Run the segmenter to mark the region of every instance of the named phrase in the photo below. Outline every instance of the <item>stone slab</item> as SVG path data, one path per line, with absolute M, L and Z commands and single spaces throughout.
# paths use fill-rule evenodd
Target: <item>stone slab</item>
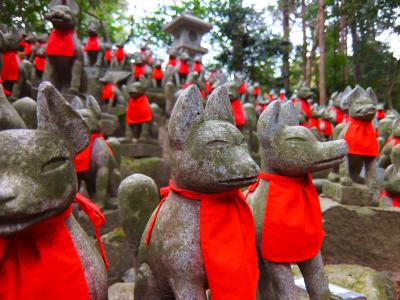
M 133 296 L 134 286 L 136 284 L 132 283 L 118 282 L 109 287 L 108 292 L 108 299 L 111 300 L 134 300 L 134 294 Z
M 339 202 L 340 203 L 345 205 L 349 205 L 368 206 L 373 205 L 374 201 L 374 192 L 365 185 L 362 185 L 354 183 L 350 186 L 344 186 L 339 183 L 328 181 L 326 181 L 322 188 L 322 193 L 327 197 Z
M 162 148 L 158 145 L 143 143 L 138 142 L 140 143 L 121 143 L 120 150 L 121 148 L 121 156 L 132 157 L 136 158 L 147 157 L 162 157 Z

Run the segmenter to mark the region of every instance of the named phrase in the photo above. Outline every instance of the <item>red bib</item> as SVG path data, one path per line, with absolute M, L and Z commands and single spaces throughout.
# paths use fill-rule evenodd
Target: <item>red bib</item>
M 16 51 L 10 50 L 12 51 L 7 51 L 3 53 L 3 58 L 2 77 L 1 75 L 2 80 L 11 81 L 17 81 L 19 77 L 18 62 L 18 55 L 17 51 Z
M 325 120 L 320 121 L 324 124 L 324 128 L 323 133 L 325 137 L 330 137 L 332 135 L 333 131 L 332 125 L 330 121 L 326 120 Z
M 170 65 L 175 67 L 177 63 L 176 62 L 176 58 L 172 56 L 171 57 L 170 55 L 169 60 L 167 65 Z
M 111 49 L 106 49 L 105 52 L 105 60 L 109 62 L 109 60 L 110 62 L 112 58 L 112 54 Z
M 235 120 L 236 126 L 241 126 L 245 125 L 245 116 L 244 112 L 240 99 L 235 99 L 231 100 L 231 105 Z
M 377 117 L 378 121 L 384 118 L 385 118 L 385 113 L 383 109 L 381 110 L 380 108 L 378 111 L 377 109 L 376 115 L 376 119 Z
M 115 57 L 119 65 L 120 64 L 123 62 L 123 61 L 125 57 L 125 52 L 123 48 L 117 48 L 117 50 L 115 52 Z
M 36 70 L 40 71 L 44 71 L 46 62 L 46 58 L 41 56 L 36 56 L 34 60 L 34 65 L 36 69 Z
M 350 154 L 368 156 L 379 156 L 379 146 L 376 137 L 376 132 L 372 125 L 372 122 L 366 122 L 351 118 L 350 119 L 350 124 L 344 136 L 344 138 L 348 145 L 348 153 Z
M 29 57 L 32 51 L 32 43 L 26 43 L 24 49 L 24 53 L 25 57 Z
M 282 101 L 286 100 L 286 95 L 284 94 L 280 94 L 278 97 L 280 101 Z
M 385 146 L 389 144 L 391 142 L 393 142 L 392 148 L 393 147 L 397 145 L 400 144 L 400 137 L 389 137 L 385 144 Z
M 193 67 L 193 71 L 198 72 L 196 73 L 201 73 L 202 69 L 202 63 L 198 62 L 195 62 L 194 66 Z
M 73 37 L 76 33 L 75 33 L 74 29 L 64 29 L 66 30 L 58 29 L 53 29 L 50 35 L 47 43 L 46 52 L 47 56 L 60 56 L 73 57 L 75 52 L 74 48 Z
M 317 131 L 320 133 L 321 132 L 320 127 L 320 120 L 319 120 L 316 118 L 311 117 L 309 120 L 309 127 L 310 129 L 315 128 L 317 128 Z
M 211 94 L 213 90 L 212 84 L 209 83 L 209 81 L 205 81 L 205 86 L 208 94 Z
M 238 94 L 242 94 L 241 95 L 246 93 L 246 87 L 245 82 L 242 82 L 242 83 L 239 88 L 238 92 L 240 93 Z
M 260 93 L 260 88 L 259 87 L 255 87 L 254 90 L 254 92 L 253 93 L 256 98 Z
M 382 201 L 383 197 L 387 197 L 391 199 L 392 199 L 393 202 L 392 203 L 393 207 L 399 207 L 400 209 L 400 196 L 398 195 L 389 194 L 388 192 L 384 191 L 383 190 L 380 196 L 380 200 Z
M 70 207 L 60 214 L 9 237 L 0 237 L 0 299 L 5 300 L 68 300 L 73 299 L 90 300 L 90 295 L 81 261 L 65 222 L 71 214 L 72 208 Z M 91 222 L 95 214 L 97 220 L 106 220 L 98 208 L 86 198 L 77 193 L 75 202 L 84 206 L 84 211 L 89 212 L 92 217 Z M 96 226 L 102 222 L 95 222 L 95 228 L 99 230 Z
M 136 97 L 131 97 L 128 103 L 128 105 L 126 113 L 126 123 L 129 124 L 135 124 L 149 122 L 152 120 L 152 112 L 147 98 L 144 94 L 140 96 Z
M 342 110 L 338 107 L 332 107 L 332 108 L 335 112 L 335 123 L 338 124 L 343 122 L 344 118 L 344 114 Z
M 156 80 L 161 80 L 163 77 L 163 72 L 161 68 L 156 68 L 158 67 L 154 68 L 153 72 L 152 73 L 152 78 Z
M 298 98 L 294 100 L 295 105 L 296 103 L 300 103 L 300 106 L 301 110 L 308 120 L 309 119 L 312 117 L 311 111 L 311 107 L 307 100 Z
M 141 76 L 145 74 L 145 66 L 142 64 L 135 64 L 133 68 L 133 71 L 135 79 L 138 80 L 140 77 Z
M 102 133 L 92 133 L 90 139 L 89 145 L 86 148 L 76 155 L 74 161 L 76 172 L 77 173 L 88 171 L 90 168 L 90 161 L 92 150 L 93 145 L 96 139 L 99 138 L 103 138 L 104 140 L 104 137 Z
M 98 51 L 100 50 L 98 38 L 97 36 L 89 36 L 86 44 L 84 48 L 85 51 Z
M 113 89 L 113 83 L 109 82 L 110 83 L 105 83 L 102 90 L 102 100 L 107 100 L 112 99 L 114 98 Z
M 189 74 L 189 68 L 187 62 L 183 60 L 180 60 L 179 67 L 179 74 L 181 74 L 185 75 Z
M 157 215 L 162 205 L 167 199 L 171 191 L 191 200 L 201 201 L 200 208 L 200 244 L 207 277 L 213 300 L 255 300 L 259 272 L 255 237 L 255 227 L 252 214 L 239 189 L 228 192 L 215 194 L 206 194 L 189 191 L 177 188 L 171 180 L 169 186 L 160 190 L 163 198 L 158 206 L 152 219 L 146 237 L 146 246 L 150 243 L 152 230 L 156 221 Z
M 322 225 L 322 215 L 318 195 L 312 181 L 311 176 L 299 177 L 291 177 L 268 174 L 260 171 L 259 181 L 248 189 L 251 193 L 259 185 L 260 179 L 269 181 L 267 199 L 262 232 L 262 257 L 268 261 L 293 263 L 310 259 L 316 256 L 320 250 L 324 236 Z

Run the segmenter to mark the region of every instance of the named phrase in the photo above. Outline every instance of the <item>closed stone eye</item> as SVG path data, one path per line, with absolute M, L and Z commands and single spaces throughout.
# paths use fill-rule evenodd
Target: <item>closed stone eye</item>
M 291 138 L 287 138 L 286 141 L 291 142 L 305 142 L 307 141 L 303 138 L 299 137 L 289 137 Z
M 207 144 L 207 146 L 217 146 L 215 147 L 221 146 L 225 146 L 229 144 L 229 142 L 222 140 L 212 140 L 214 141 L 209 141 Z
M 42 168 L 41 172 L 45 174 L 56 170 L 61 168 L 62 167 L 67 163 L 68 159 L 67 157 L 54 157 L 45 163 L 42 167 Z

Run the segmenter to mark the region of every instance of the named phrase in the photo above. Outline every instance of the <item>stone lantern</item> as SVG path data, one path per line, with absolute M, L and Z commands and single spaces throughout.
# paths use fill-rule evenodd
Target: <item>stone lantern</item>
M 200 19 L 196 17 L 190 12 L 186 11 L 166 25 L 164 26 L 163 31 L 171 34 L 175 37 L 172 45 L 171 50 L 180 52 L 181 51 L 186 51 L 192 58 L 197 54 L 203 55 L 209 51 L 201 46 L 201 42 L 203 35 L 211 30 L 212 26 L 211 24 Z

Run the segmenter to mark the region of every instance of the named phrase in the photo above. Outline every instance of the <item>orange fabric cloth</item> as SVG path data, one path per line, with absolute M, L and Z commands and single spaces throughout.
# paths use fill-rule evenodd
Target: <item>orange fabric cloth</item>
M 133 68 L 133 71 L 135 79 L 138 80 L 140 77 L 141 76 L 145 74 L 145 66 L 142 64 L 135 64 Z
M 156 80 L 161 80 L 163 77 L 163 72 L 161 68 L 156 67 L 156 69 L 155 67 L 152 73 L 152 78 Z
M 120 64 L 121 64 L 125 57 L 125 52 L 123 48 L 117 48 L 117 50 L 115 52 L 115 57 L 119 65 Z
M 60 56 L 73 57 L 75 50 L 74 51 L 73 35 L 77 35 L 74 29 L 67 29 L 63 30 L 59 29 L 53 29 L 50 35 L 47 43 L 46 52 L 47 56 Z
M 163 198 L 159 204 L 149 226 L 146 236 L 146 245 L 148 246 L 151 240 L 151 233 L 156 221 L 158 212 L 171 191 L 191 200 L 201 201 L 200 206 L 200 244 L 207 277 L 213 300 L 255 300 L 259 272 L 255 237 L 255 227 L 252 214 L 239 189 L 223 193 L 211 194 L 206 194 L 194 192 L 177 188 L 171 180 L 168 187 L 160 190 Z
M 152 119 L 152 112 L 147 98 L 144 94 L 140 96 L 136 97 L 131 97 L 129 101 L 126 113 L 126 123 L 129 124 L 134 124 L 150 122 Z
M 398 195 L 389 194 L 388 192 L 384 191 L 383 190 L 380 196 L 380 198 L 381 202 L 384 196 L 385 198 L 385 196 L 391 199 L 392 199 L 393 203 L 392 202 L 393 207 L 399 207 L 400 209 L 400 196 Z
M 169 65 L 173 66 L 175 67 L 177 63 L 176 62 L 176 58 L 174 56 L 170 56 L 169 59 L 168 63 L 166 64 Z
M 109 62 L 111 61 L 112 57 L 112 53 L 111 49 L 106 49 L 105 52 L 105 60 Z
M 113 83 L 109 82 L 107 83 L 105 83 L 102 90 L 102 100 L 107 100 L 112 99 L 114 98 L 113 89 Z
M 46 58 L 41 56 L 36 56 L 34 60 L 34 65 L 36 69 L 36 70 L 40 71 L 44 71 L 46 62 Z
M 201 73 L 202 69 L 202 63 L 200 62 L 195 62 L 194 66 L 193 67 L 193 71 L 198 72 L 196 73 Z
M 67 210 L 58 215 L 30 227 L 14 235 L 0 238 L 0 300 L 68 300 L 73 299 L 90 300 L 89 291 L 84 273 L 83 266 L 65 221 L 71 215 L 72 209 L 71 205 Z M 105 222 L 104 217 L 95 205 L 78 193 L 75 202 L 84 207 L 84 211 L 89 214 L 90 221 L 94 220 L 94 214 Z M 94 227 L 98 230 L 101 222 L 96 222 Z
M 185 75 L 189 74 L 189 70 L 188 63 L 186 61 L 182 60 L 180 60 L 179 65 L 179 74 L 183 74 Z
M 18 55 L 17 51 L 11 51 L 13 50 L 9 51 L 3 52 L 3 63 L 1 76 L 2 80 L 11 81 L 16 81 L 19 79 L 18 60 Z
M 327 120 L 323 120 L 321 121 L 324 125 L 324 128 L 323 133 L 325 137 L 329 137 L 331 136 L 333 132 L 333 128 L 331 122 Z
M 315 127 L 315 129 L 316 127 L 319 133 L 321 132 L 320 125 L 320 120 L 316 118 L 312 118 L 312 116 L 309 121 L 309 128 L 311 129 Z
M 310 175 L 302 177 L 291 177 L 269 174 L 264 172 L 260 172 L 259 181 L 254 185 L 249 188 L 249 192 L 254 191 L 259 184 L 261 179 L 269 181 L 268 192 L 266 200 L 267 201 L 264 218 L 262 232 L 262 246 L 261 253 L 263 258 L 273 262 L 283 262 L 292 263 L 307 260 L 316 256 L 320 250 L 324 236 L 324 232 L 322 226 L 322 215 L 318 195 L 314 186 Z
M 379 156 L 379 146 L 376 137 L 376 132 L 372 125 L 372 122 L 366 122 L 351 118 L 350 119 L 350 124 L 344 136 L 344 138 L 348 145 L 348 153 L 350 154 L 368 156 Z
M 90 161 L 92 150 L 93 145 L 96 138 L 101 138 L 105 139 L 102 133 L 92 133 L 90 139 L 89 145 L 82 151 L 76 155 L 74 160 L 75 168 L 77 173 L 88 171 L 90 168 Z
M 231 105 L 235 120 L 236 126 L 241 126 L 245 125 L 245 116 L 244 112 L 240 99 L 235 99 L 231 100 Z
M 241 82 L 243 83 L 241 84 L 238 91 L 241 95 L 246 93 L 246 86 L 245 82 Z
M 98 37 L 96 36 L 89 36 L 86 44 L 84 48 L 85 51 L 98 51 L 100 50 Z

